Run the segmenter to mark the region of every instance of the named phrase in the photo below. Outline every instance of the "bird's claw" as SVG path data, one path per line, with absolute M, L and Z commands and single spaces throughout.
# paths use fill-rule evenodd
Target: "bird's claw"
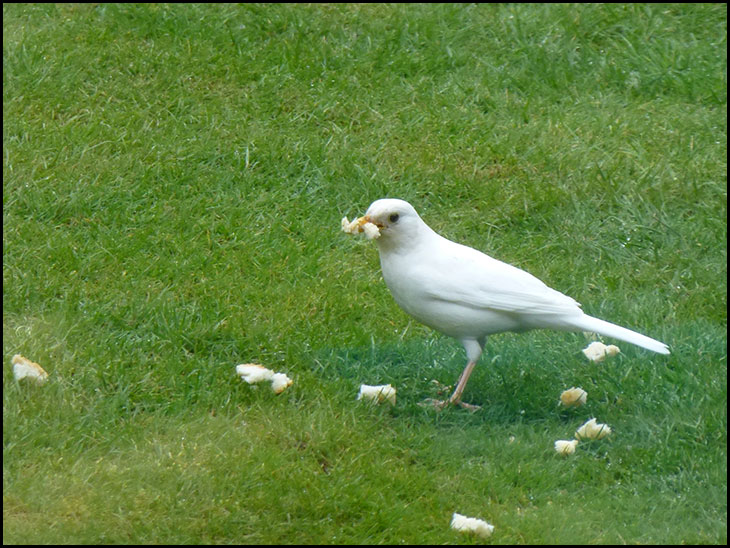
M 434 407 L 436 410 L 440 411 L 450 405 L 458 405 L 463 408 L 472 412 L 478 411 L 481 407 L 477 405 L 470 404 L 457 400 L 452 401 L 451 399 L 443 400 L 439 400 L 432 398 L 427 398 L 427 399 L 419 403 L 420 406 L 425 407 Z
M 472 404 L 470 404 L 460 401 L 456 401 L 458 402 L 453 402 L 465 409 L 471 412 L 475 412 L 481 409 L 481 406 Z

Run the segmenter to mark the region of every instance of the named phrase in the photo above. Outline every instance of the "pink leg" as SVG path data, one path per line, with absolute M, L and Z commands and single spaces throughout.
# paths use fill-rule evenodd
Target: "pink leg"
M 461 341 L 466 351 L 468 359 L 468 363 L 460 376 L 455 389 L 453 393 L 449 399 L 444 401 L 431 399 L 426 400 L 422 405 L 433 405 L 438 409 L 442 409 L 448 405 L 456 404 L 462 407 L 473 411 L 479 409 L 479 406 L 467 404 L 461 401 L 461 397 L 464 391 L 470 376 L 476 364 L 480 357 L 486 341 L 486 337 L 482 337 L 477 339 L 466 339 Z
M 478 410 L 479 406 L 468 404 L 461 401 L 461 397 L 473 369 L 476 364 L 476 361 L 469 361 L 467 365 L 459 378 L 456 388 L 450 398 L 446 400 L 427 399 L 420 405 L 432 405 L 440 410 L 449 405 L 458 405 L 466 409 L 473 411 Z
M 447 400 L 446 404 L 457 404 L 463 407 L 473 410 L 478 409 L 478 406 L 475 406 L 461 402 L 461 397 L 471 374 L 476 364 L 476 361 L 469 361 L 466 366 L 459 379 L 456 387 L 451 397 Z

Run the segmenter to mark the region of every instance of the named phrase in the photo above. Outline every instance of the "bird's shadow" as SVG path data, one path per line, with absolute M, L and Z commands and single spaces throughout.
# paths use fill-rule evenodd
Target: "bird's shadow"
M 487 342 L 485 352 L 472 375 L 463 400 L 480 408 L 474 412 L 454 406 L 440 411 L 433 406 L 423 404 L 427 399 L 447 399 L 465 364 L 464 351 L 458 343 L 446 337 L 435 334 L 431 337 L 351 348 L 324 348 L 312 355 L 312 365 L 319 377 L 343 385 L 343 389 L 356 392 L 361 384 L 391 384 L 397 388 L 397 406 L 390 410 L 394 415 L 418 420 L 443 422 L 460 421 L 509 424 L 554 419 L 557 413 L 569 417 L 573 411 L 558 407 L 560 392 L 573 386 L 580 386 L 594 394 L 618 390 L 619 376 L 615 380 L 610 373 L 614 365 L 604 365 L 600 371 L 588 364 L 580 351 L 586 343 L 580 335 L 565 333 L 546 333 L 535 332 L 521 335 L 507 334 L 499 335 Z

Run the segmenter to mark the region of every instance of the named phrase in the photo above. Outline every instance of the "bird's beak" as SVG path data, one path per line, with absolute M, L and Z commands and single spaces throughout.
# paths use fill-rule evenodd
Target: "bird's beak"
M 365 216 L 359 218 L 357 222 L 358 222 L 359 227 L 367 223 L 369 223 L 373 224 L 379 228 L 379 229 L 383 229 L 384 225 L 381 223 L 372 219 L 369 215 L 365 215 Z

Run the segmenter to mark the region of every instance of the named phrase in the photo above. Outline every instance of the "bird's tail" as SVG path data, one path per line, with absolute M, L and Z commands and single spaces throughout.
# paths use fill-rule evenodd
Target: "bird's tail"
M 644 348 L 665 355 L 670 354 L 668 346 L 661 342 L 631 330 L 594 317 L 583 315 L 574 322 L 574 327 L 581 330 L 594 332 L 609 337 L 615 338 Z

